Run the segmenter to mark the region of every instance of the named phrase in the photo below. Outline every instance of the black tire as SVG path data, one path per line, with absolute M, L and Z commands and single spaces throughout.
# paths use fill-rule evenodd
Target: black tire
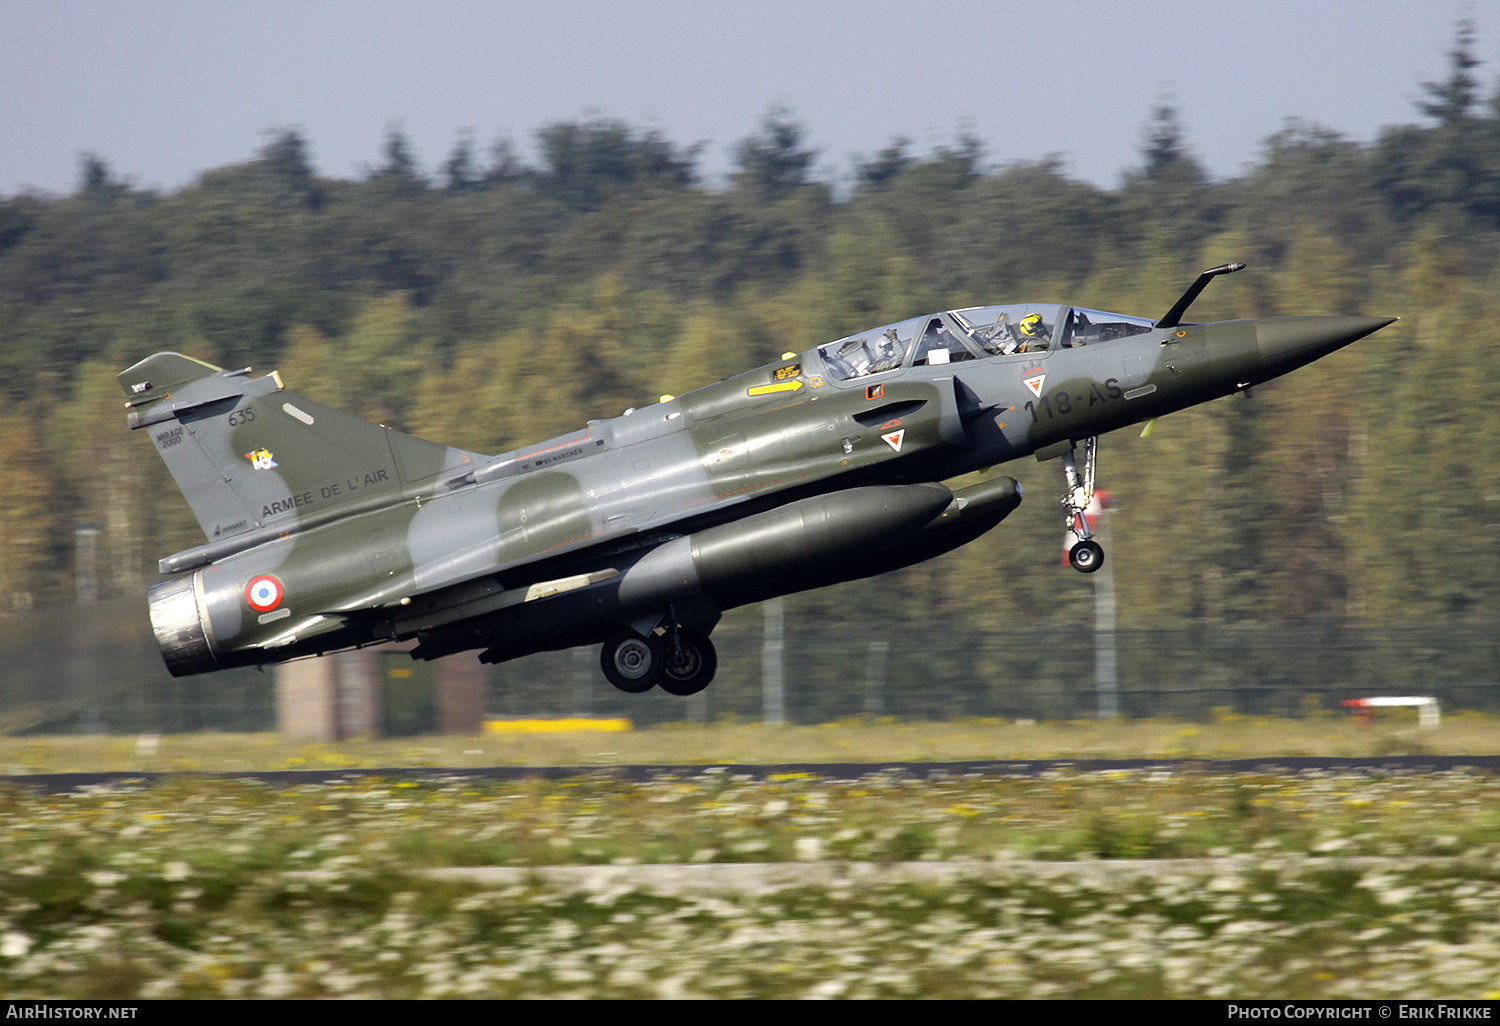
M 706 636 L 686 628 L 679 628 L 676 647 L 669 636 L 664 639 L 665 660 L 664 671 L 658 682 L 662 690 L 674 695 L 684 697 L 699 693 L 708 686 L 716 673 L 717 659 L 715 647 Z
M 1104 559 L 1104 553 L 1102 547 L 1096 542 L 1091 539 L 1085 539 L 1075 544 L 1069 551 L 1069 563 L 1076 570 L 1082 573 L 1094 573 L 1102 566 Z
M 601 650 L 601 668 L 607 680 L 616 688 L 627 693 L 638 694 L 648 691 L 661 679 L 666 661 L 665 645 L 662 639 L 653 634 L 644 638 L 627 629 L 605 643 Z

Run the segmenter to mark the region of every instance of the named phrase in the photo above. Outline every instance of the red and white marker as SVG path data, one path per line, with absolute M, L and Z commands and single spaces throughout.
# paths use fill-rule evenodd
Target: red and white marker
M 281 604 L 284 594 L 283 586 L 277 578 L 271 575 L 260 575 L 250 580 L 246 587 L 245 593 L 246 601 L 252 609 L 261 612 L 267 612 L 275 609 Z
M 1381 697 L 1346 699 L 1340 703 L 1351 709 L 1358 720 L 1366 724 L 1373 722 L 1374 709 L 1389 707 L 1417 707 L 1419 727 L 1436 728 L 1440 721 L 1440 710 L 1438 700 L 1431 696 L 1413 696 L 1411 697 Z

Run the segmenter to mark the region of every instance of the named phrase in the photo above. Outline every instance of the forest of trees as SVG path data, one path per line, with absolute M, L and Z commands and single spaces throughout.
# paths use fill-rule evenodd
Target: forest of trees
M 1493 623 L 1500 615 L 1500 234 L 1500 93 L 1479 75 L 1472 25 L 1461 23 L 1446 67 L 1424 89 L 1413 123 L 1387 127 L 1367 143 L 1291 120 L 1241 176 L 1217 181 L 1204 171 L 1170 103 L 1149 113 L 1137 165 L 1111 190 L 1069 177 L 1059 157 L 994 166 L 970 136 L 921 154 L 902 138 L 854 165 L 851 185 L 819 181 L 803 125 L 780 107 L 734 149 L 734 171 L 722 185 L 702 181 L 698 149 L 612 119 L 553 124 L 540 130 L 532 164 L 506 139 L 482 149 L 466 134 L 434 173 L 422 166 L 399 130 L 360 181 L 320 176 L 297 129 L 274 131 L 254 157 L 166 193 L 140 189 L 89 154 L 73 194 L 0 196 L 0 611 L 72 601 L 74 523 L 98 521 L 103 595 L 139 593 L 155 578 L 155 558 L 202 541 L 188 509 L 146 441 L 127 430 L 115 373 L 149 353 L 172 348 L 225 366 L 279 369 L 290 389 L 426 437 L 488 453 L 506 450 L 875 324 L 951 306 L 1041 300 L 1159 316 L 1201 267 L 1242 259 L 1250 269 L 1214 285 L 1192 310 L 1198 319 L 1306 313 L 1400 315 L 1400 323 L 1286 380 L 1165 419 L 1146 440 L 1126 431 L 1103 441 L 1100 480 L 1119 503 L 1111 527 L 1122 625 L 1438 618 Z M 900 575 L 880 593 L 887 609 L 994 626 L 1083 615 L 1090 582 L 1061 568 L 1057 464 L 1007 466 L 1027 486 L 1027 502 L 1009 522 L 966 549 Z M 810 608 L 872 591 L 802 598 Z

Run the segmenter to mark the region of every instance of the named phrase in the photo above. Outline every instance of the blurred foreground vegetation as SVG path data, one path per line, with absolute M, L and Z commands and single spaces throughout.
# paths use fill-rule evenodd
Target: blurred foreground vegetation
M 1168 418 L 1147 441 L 1127 432 L 1105 443 L 1101 479 L 1119 503 L 1112 527 L 1122 626 L 1232 622 L 1496 620 L 1500 595 L 1500 97 L 1477 72 L 1471 27 L 1461 23 L 1449 62 L 1424 89 L 1416 123 L 1389 126 L 1366 142 L 1293 120 L 1267 138 L 1261 158 L 1234 179 L 1212 181 L 1192 155 L 1189 133 L 1166 103 L 1152 113 L 1137 162 L 1112 189 L 1072 179 L 1062 158 L 994 163 L 970 136 L 921 154 L 903 140 L 857 161 L 848 181 L 819 181 L 800 124 L 782 108 L 736 147 L 735 171 L 724 184 L 700 179 L 696 149 L 615 120 L 558 123 L 540 131 L 534 164 L 505 139 L 486 151 L 465 135 L 433 176 L 397 130 L 360 181 L 320 176 L 298 131 L 276 130 L 251 160 L 205 172 L 194 185 L 164 193 L 138 187 L 90 154 L 74 194 L 0 196 L 0 610 L 72 601 L 74 522 L 99 523 L 102 595 L 137 594 L 152 580 L 154 559 L 202 541 L 185 504 L 146 442 L 126 431 L 115 373 L 152 352 L 172 348 L 227 366 L 278 369 L 293 390 L 421 435 L 484 452 L 502 451 L 874 324 L 945 307 L 1039 299 L 1159 316 L 1201 267 L 1243 259 L 1251 269 L 1215 285 L 1192 311 L 1199 319 L 1305 313 L 1401 315 L 1399 324 L 1282 382 Z M 886 585 L 795 598 L 792 611 L 812 617 L 836 607 L 987 627 L 1085 612 L 1089 580 L 1057 569 L 1056 466 L 1013 465 L 1032 501 L 993 535 Z
M 258 997 L 942 997 L 1499 998 L 1500 817 L 1494 776 L 1221 778 L 1151 774 L 1055 774 L 1043 779 L 866 780 L 837 784 L 806 778 L 755 783 L 720 772 L 641 785 L 592 780 L 518 783 L 365 781 L 295 788 L 211 780 L 41 796 L 13 787 L 0 792 L 8 829 L 0 837 L 0 990 L 14 998 Z M 752 889 L 637 886 L 616 872 L 572 885 L 532 877 L 490 885 L 423 874 L 440 866 L 826 861 L 956 863 L 957 880 Z M 1209 856 L 1208 861 L 1114 864 L 1108 874 L 1034 860 L 1171 858 Z

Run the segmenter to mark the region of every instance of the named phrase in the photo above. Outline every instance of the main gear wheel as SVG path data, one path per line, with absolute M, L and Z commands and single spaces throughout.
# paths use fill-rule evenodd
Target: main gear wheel
M 627 693 L 637 694 L 647 692 L 660 681 L 666 666 L 666 642 L 654 634 L 643 637 L 632 630 L 625 630 L 606 642 L 601 649 L 601 668 L 607 680 L 616 688 Z
M 716 650 L 709 638 L 689 628 L 679 627 L 666 638 L 664 671 L 658 682 L 662 690 L 677 696 L 689 696 L 701 692 L 713 679 L 717 666 Z

